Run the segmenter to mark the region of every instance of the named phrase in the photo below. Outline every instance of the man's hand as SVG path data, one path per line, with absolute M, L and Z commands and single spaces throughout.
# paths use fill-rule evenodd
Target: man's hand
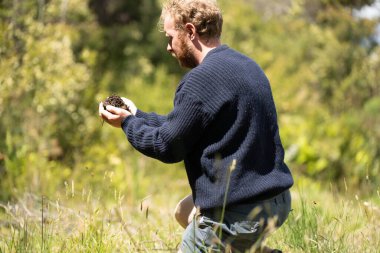
M 102 102 L 99 105 L 99 116 L 105 121 L 112 126 L 119 128 L 121 127 L 121 124 L 125 118 L 132 115 L 131 112 L 127 111 L 127 110 L 109 105 L 106 106 L 106 109 L 104 109 L 104 106 Z
M 134 115 L 136 115 L 137 109 L 136 105 L 130 100 L 124 97 L 121 97 L 121 98 L 123 101 L 128 107 L 130 112 Z

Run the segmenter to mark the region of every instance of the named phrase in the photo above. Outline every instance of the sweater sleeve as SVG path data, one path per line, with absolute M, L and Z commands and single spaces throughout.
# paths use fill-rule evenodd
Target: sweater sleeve
M 138 109 L 136 113 L 136 117 L 145 119 L 146 120 L 146 124 L 150 126 L 157 127 L 161 126 L 167 119 L 167 116 L 160 115 L 155 113 L 147 113 L 142 111 Z
M 176 103 L 172 112 L 168 114 L 166 120 L 159 126 L 150 124 L 150 121 L 145 117 L 128 116 L 122 123 L 122 128 L 132 146 L 142 153 L 148 156 L 167 163 L 173 163 L 178 162 L 184 159 L 186 155 L 198 141 L 204 127 L 205 117 L 201 103 L 195 99 L 187 95 L 183 94 L 182 96 L 176 98 Z

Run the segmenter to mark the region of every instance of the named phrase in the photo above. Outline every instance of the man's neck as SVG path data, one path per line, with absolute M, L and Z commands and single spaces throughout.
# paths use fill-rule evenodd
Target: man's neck
M 221 45 L 221 43 L 219 39 L 215 39 L 213 40 L 206 41 L 204 42 L 200 41 L 199 46 L 200 44 L 200 48 L 198 48 L 198 53 L 197 58 L 200 65 L 204 59 L 209 52 L 213 49 Z

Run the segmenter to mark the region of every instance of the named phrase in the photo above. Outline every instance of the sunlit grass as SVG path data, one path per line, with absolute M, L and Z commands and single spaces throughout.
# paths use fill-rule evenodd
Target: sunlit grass
M 177 201 L 187 193 L 188 187 L 181 173 L 172 173 L 170 181 L 156 176 L 149 179 L 156 186 L 149 189 L 141 189 L 140 193 L 145 193 L 145 197 L 140 199 L 129 196 L 128 202 L 121 192 L 113 192 L 113 199 L 102 200 L 101 196 L 82 189 L 75 189 L 75 183 L 69 183 L 63 188 L 60 199 L 54 199 L 26 193 L 13 203 L 2 203 L 0 209 L 0 252 L 176 252 L 180 243 L 183 230 L 175 222 L 172 216 L 172 211 Z M 333 193 L 327 189 L 323 190 L 307 180 L 306 183 L 297 183 L 292 189 L 293 209 L 287 221 L 281 228 L 268 238 L 267 243 L 271 247 L 281 249 L 285 252 L 379 252 L 380 244 L 380 209 L 373 202 L 361 200 L 358 196 L 345 196 Z
M 0 252 L 136 252 L 141 251 L 145 252 L 156 251 L 175 252 L 181 236 L 181 230 L 174 223 L 169 206 L 159 205 L 149 197 L 134 206 L 128 206 L 121 203 L 108 204 L 104 205 L 95 199 L 89 203 L 85 203 L 72 199 L 57 202 L 45 199 L 42 216 L 42 198 L 32 195 L 26 194 L 19 202 L 2 206 L 3 211 L 1 215 L 0 246 Z
M 321 190 L 306 179 L 306 184 L 298 184 L 292 190 L 292 210 L 285 225 L 282 227 L 269 238 L 268 243 L 276 247 L 282 248 L 284 252 L 379 252 L 380 246 L 380 208 L 371 201 L 362 200 L 356 195 L 352 196 L 333 193 L 328 190 Z

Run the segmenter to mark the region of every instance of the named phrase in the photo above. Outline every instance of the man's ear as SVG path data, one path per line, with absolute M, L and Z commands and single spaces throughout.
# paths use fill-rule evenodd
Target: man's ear
M 195 26 L 191 23 L 186 23 L 185 26 L 186 31 L 191 41 L 192 40 L 195 38 L 196 34 L 196 30 Z

